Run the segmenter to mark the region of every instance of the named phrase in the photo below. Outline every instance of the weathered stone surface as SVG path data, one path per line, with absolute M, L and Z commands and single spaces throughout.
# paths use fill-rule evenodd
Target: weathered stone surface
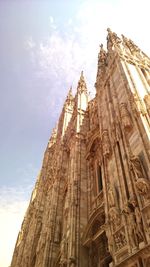
M 65 102 L 57 127 L 53 132 L 45 152 L 42 167 L 34 189 L 31 198 L 16 244 L 12 261 L 11 267 L 116 267 L 150 267 L 150 261 L 150 148 L 149 144 L 150 132 L 150 110 L 149 105 L 150 87 L 150 60 L 132 41 L 124 36 L 120 38 L 108 28 L 107 51 L 101 46 L 98 58 L 98 67 L 96 83 L 96 97 L 89 101 L 86 83 L 82 71 L 74 98 L 70 90 Z

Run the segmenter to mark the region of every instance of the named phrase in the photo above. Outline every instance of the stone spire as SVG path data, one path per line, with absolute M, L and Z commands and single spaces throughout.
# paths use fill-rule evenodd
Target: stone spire
M 74 98 L 72 92 L 72 85 L 69 90 L 68 94 L 66 98 L 65 105 L 66 106 L 72 105 L 74 101 Z
M 77 93 L 82 93 L 83 92 L 87 93 L 87 88 L 83 73 L 83 71 L 81 71 L 81 75 L 78 83 L 77 89 Z

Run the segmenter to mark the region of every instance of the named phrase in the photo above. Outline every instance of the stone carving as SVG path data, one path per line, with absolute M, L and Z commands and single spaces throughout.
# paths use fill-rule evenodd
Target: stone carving
M 123 126 L 125 129 L 130 129 L 132 126 L 131 120 L 128 109 L 127 110 L 127 106 L 126 103 L 121 103 L 120 108 L 121 118 Z
M 113 231 L 117 231 L 115 230 L 120 226 L 121 222 L 121 218 L 119 212 L 119 211 L 116 207 L 112 207 L 111 209 L 110 207 L 109 214 L 110 222 L 113 228 Z
M 117 252 L 119 250 L 127 244 L 127 242 L 124 230 L 122 228 L 121 230 L 117 232 L 114 236 L 114 240 L 116 249 Z
M 145 174 L 144 169 L 139 157 L 138 156 L 130 155 L 130 167 L 134 175 L 136 181 L 135 182 L 136 187 L 139 194 L 143 196 L 145 199 L 149 199 L 150 197 L 150 182 L 149 180 L 145 178 Z
M 133 172 L 136 180 L 138 180 L 140 178 L 144 178 L 145 176 L 143 166 L 138 156 L 136 156 L 132 154 L 130 154 L 130 168 Z
M 149 200 L 147 199 L 150 199 L 150 184 L 149 180 L 148 180 L 144 178 L 139 178 L 136 182 L 135 184 L 138 191 L 140 195 L 142 195 L 145 199 Z
M 133 200 L 132 198 L 129 203 L 131 203 L 134 209 L 135 218 L 136 222 L 136 234 L 138 239 L 138 243 L 140 243 L 140 241 L 144 241 L 145 239 L 144 229 L 143 227 L 142 218 L 140 210 L 138 206 L 138 204 L 134 196 Z
M 123 213 L 126 215 L 128 228 L 129 234 L 130 242 L 132 249 L 133 249 L 137 248 L 138 244 L 136 233 L 137 229 L 136 219 L 134 211 L 130 208 L 129 209 L 128 205 L 124 208 Z
M 106 64 L 106 63 L 107 54 L 103 47 L 103 44 L 101 44 L 100 47 L 100 51 L 98 57 L 98 62 L 99 68 L 101 66 L 105 66 Z
M 111 151 L 110 142 L 108 132 L 108 130 L 104 130 L 102 134 L 102 143 L 103 155 L 107 157 L 110 155 Z
M 96 101 L 93 101 L 89 104 L 91 104 L 90 107 L 90 112 L 91 116 L 89 117 L 91 117 L 90 122 L 90 129 L 96 129 L 94 128 L 98 127 L 99 119 L 98 118 L 98 114 L 97 105 Z
M 150 115 L 150 94 L 146 95 L 145 94 L 144 100 L 149 117 Z
M 111 207 L 115 207 L 116 203 L 114 193 L 113 188 L 111 185 L 108 190 L 108 201 L 110 209 Z

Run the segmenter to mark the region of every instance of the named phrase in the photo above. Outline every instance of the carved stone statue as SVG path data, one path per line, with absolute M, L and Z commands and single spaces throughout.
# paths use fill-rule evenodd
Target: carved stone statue
M 141 212 L 138 206 L 138 204 L 135 198 L 134 198 L 130 200 L 130 202 L 132 205 L 134 209 L 135 218 L 136 222 L 136 233 L 138 240 L 138 244 L 141 241 L 145 241 L 145 237 L 143 225 L 142 220 Z
M 138 244 L 136 233 L 137 230 L 136 219 L 134 212 L 127 206 L 126 206 L 123 211 L 124 214 L 126 215 L 128 227 L 129 235 L 131 246 L 133 249 L 136 248 L 137 248 Z
M 111 151 L 110 144 L 109 135 L 108 134 L 108 130 L 104 130 L 102 134 L 102 141 L 103 155 L 105 156 L 109 156 Z
M 110 222 L 113 227 L 113 231 L 114 231 L 119 227 L 121 223 L 121 219 L 118 209 L 116 207 L 112 207 L 111 209 L 110 207 L 109 214 Z
M 130 155 L 130 167 L 134 174 L 136 180 L 138 180 L 140 178 L 144 178 L 145 174 L 144 176 L 144 172 L 142 164 L 138 156 L 132 155 Z
M 140 195 L 141 195 L 146 199 L 148 199 L 146 200 L 150 199 L 150 184 L 149 180 L 148 180 L 144 178 L 141 178 L 137 180 L 136 183 L 136 187 Z
M 101 44 L 100 47 L 101 48 L 98 56 L 98 62 L 99 66 L 103 66 L 107 64 L 106 63 L 107 54 L 103 47 L 103 44 Z
M 121 103 L 120 108 L 121 118 L 123 126 L 125 129 L 130 129 L 132 126 L 131 120 L 128 109 L 127 110 L 127 106 L 126 103 Z
M 109 204 L 108 202 L 109 206 L 110 207 L 115 207 L 116 203 L 115 205 L 115 199 L 114 192 L 112 186 L 110 186 L 108 190 L 108 200 Z

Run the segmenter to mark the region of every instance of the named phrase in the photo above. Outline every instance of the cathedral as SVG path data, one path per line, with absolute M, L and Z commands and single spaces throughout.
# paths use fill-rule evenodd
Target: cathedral
M 109 29 L 107 29 L 107 52 L 101 44 L 98 59 L 97 75 L 95 86 L 97 95 L 90 101 L 83 71 L 79 79 L 75 97 L 70 89 L 66 98 L 57 126 L 53 131 L 48 143 L 44 156 L 41 170 L 36 182 L 16 243 L 12 260 L 11 267 L 150 267 L 150 146 L 149 142 L 150 136 L 150 59 L 134 42 L 123 35 L 119 37 Z

